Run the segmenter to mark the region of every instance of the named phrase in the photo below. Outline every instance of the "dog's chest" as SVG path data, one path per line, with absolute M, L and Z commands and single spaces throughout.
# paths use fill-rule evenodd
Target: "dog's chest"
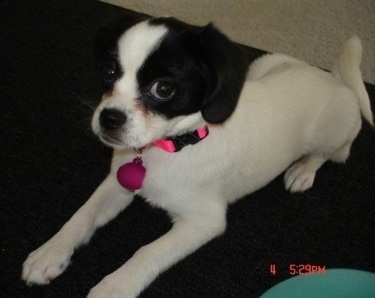
M 181 208 L 188 201 L 194 200 L 195 194 L 200 187 L 199 170 L 200 166 L 196 159 L 184 154 L 176 153 L 177 154 L 171 153 L 160 152 L 160 149 L 154 149 L 153 151 L 144 155 L 143 163 L 147 170 L 143 186 L 139 193 L 144 197 L 152 204 L 167 210 L 170 211 Z

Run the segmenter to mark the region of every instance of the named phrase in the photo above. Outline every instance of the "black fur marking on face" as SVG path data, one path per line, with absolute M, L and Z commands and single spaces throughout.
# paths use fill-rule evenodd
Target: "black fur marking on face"
M 140 92 L 142 95 L 139 99 L 145 108 L 156 114 L 162 115 L 168 119 L 182 115 L 188 115 L 199 111 L 206 92 L 206 71 L 201 63 L 200 54 L 199 49 L 195 46 L 196 42 L 194 41 L 195 33 L 194 28 L 187 25 L 182 25 L 178 23 L 179 29 L 174 28 L 168 21 L 167 26 L 169 30 L 159 45 L 146 60 L 137 75 Z M 174 92 L 167 100 L 161 100 L 153 95 L 152 88 L 157 82 L 167 82 L 173 86 Z M 155 25 L 151 20 L 150 24 Z
M 168 32 L 159 45 L 146 60 L 137 74 L 137 78 L 142 96 L 138 99 L 150 111 L 164 116 L 168 119 L 178 116 L 191 114 L 200 111 L 207 122 L 214 123 L 222 123 L 231 115 L 235 108 L 243 85 L 250 60 L 245 49 L 231 41 L 211 25 L 201 27 L 189 25 L 172 18 L 159 18 L 148 21 L 152 25 L 163 25 L 168 28 Z M 176 89 L 174 95 L 166 101 L 159 101 L 150 95 L 150 89 L 158 80 L 167 80 L 173 83 Z
M 168 119 L 178 116 L 192 114 L 200 110 L 202 100 L 206 91 L 206 83 L 202 71 L 194 58 L 195 53 L 191 53 L 184 45 L 186 42 L 183 36 L 175 38 L 172 43 L 168 35 L 156 50 L 148 57 L 143 66 L 138 72 L 137 77 L 140 91 L 142 95 L 139 99 L 146 108 L 152 112 L 164 116 Z M 152 87 L 159 82 L 168 82 L 172 85 L 174 90 L 173 95 L 166 100 L 161 101 L 152 94 Z
M 103 92 L 107 92 L 113 89 L 115 82 L 125 73 L 119 62 L 118 51 L 118 40 L 126 30 L 147 18 L 138 16 L 131 18 L 127 16 L 116 21 L 107 27 L 105 27 L 98 31 L 95 42 L 95 58 L 96 66 L 103 89 Z

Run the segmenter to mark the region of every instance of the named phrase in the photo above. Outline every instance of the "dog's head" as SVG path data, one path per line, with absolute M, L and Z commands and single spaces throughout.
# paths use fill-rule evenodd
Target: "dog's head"
M 96 59 L 104 90 L 102 101 L 95 111 L 92 122 L 93 130 L 103 142 L 114 148 L 132 147 L 137 148 L 143 147 L 161 138 L 183 134 L 207 123 L 219 124 L 225 121 L 235 109 L 245 78 L 249 62 L 246 50 L 230 41 L 211 25 L 201 27 L 189 25 L 172 18 L 158 18 L 120 22 L 110 28 L 104 29 L 99 33 L 96 48 Z

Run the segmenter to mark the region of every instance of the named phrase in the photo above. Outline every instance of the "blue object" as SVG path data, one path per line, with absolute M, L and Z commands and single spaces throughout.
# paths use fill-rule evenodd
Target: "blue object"
M 349 269 L 329 269 L 323 274 L 318 274 L 300 275 L 284 281 L 276 285 L 263 294 L 260 298 L 342 298 L 375 298 L 375 273 Z

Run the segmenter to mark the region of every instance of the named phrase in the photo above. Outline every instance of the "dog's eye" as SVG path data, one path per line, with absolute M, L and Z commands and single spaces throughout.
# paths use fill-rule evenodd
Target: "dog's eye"
M 173 83 L 169 81 L 165 80 L 161 80 L 155 83 L 154 83 L 150 90 L 151 95 L 156 99 L 161 101 L 165 100 L 169 100 L 175 93 L 175 87 Z
M 101 76 L 105 84 L 106 83 L 112 83 L 117 77 L 116 68 L 115 64 L 109 63 L 105 63 L 101 68 Z

